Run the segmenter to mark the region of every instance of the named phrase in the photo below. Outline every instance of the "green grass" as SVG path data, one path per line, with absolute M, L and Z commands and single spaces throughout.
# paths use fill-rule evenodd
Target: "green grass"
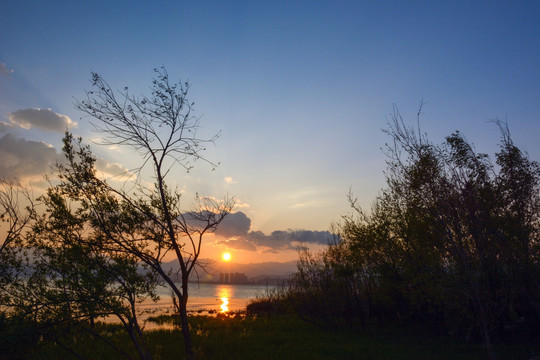
M 282 315 L 270 317 L 250 318 L 216 318 L 197 316 L 191 319 L 193 339 L 198 358 L 202 360 L 237 359 L 277 359 L 282 360 L 293 359 L 297 360 L 338 359 L 421 359 L 488 359 L 482 345 L 470 345 L 457 343 L 450 338 L 431 338 L 416 334 L 408 334 L 395 330 L 375 330 L 370 333 L 350 330 L 327 330 L 314 326 L 295 317 Z M 183 357 L 183 342 L 179 330 L 155 330 L 147 332 L 147 341 L 154 359 L 171 359 Z M 87 337 L 86 341 L 80 341 L 75 345 L 87 358 L 98 359 L 119 359 L 123 358 L 106 346 Z M 499 359 L 532 359 L 532 349 L 521 346 L 496 348 Z M 56 346 L 49 345 L 39 350 L 32 359 L 70 359 L 74 357 Z M 112 327 L 108 330 L 112 340 L 121 347 L 128 348 L 132 347 L 125 335 L 117 332 Z M 136 358 L 134 351 L 129 351 L 130 355 Z
M 483 359 L 487 357 L 482 345 L 469 345 L 457 344 L 449 339 L 430 339 L 417 335 L 409 335 L 396 331 L 377 331 L 370 333 L 346 330 L 332 331 L 320 328 L 292 317 L 278 317 L 238 320 L 215 321 L 218 319 L 201 319 L 197 321 L 200 334 L 197 338 L 197 346 L 201 359 L 307 359 L 311 360 L 324 359 L 453 359 Z M 530 353 L 523 349 L 521 354 L 515 349 L 507 349 L 499 348 L 501 359 L 530 359 Z

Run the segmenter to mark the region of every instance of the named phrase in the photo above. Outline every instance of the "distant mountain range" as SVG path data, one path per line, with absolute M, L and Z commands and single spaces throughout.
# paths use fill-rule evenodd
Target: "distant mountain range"
M 210 263 L 206 268 L 206 273 L 200 273 L 199 275 L 201 280 L 219 280 L 220 273 L 243 273 L 250 279 L 254 279 L 264 277 L 268 277 L 272 278 L 277 277 L 284 277 L 297 271 L 297 262 L 296 260 L 285 262 L 273 262 L 253 263 L 245 264 L 229 262 L 230 263 L 216 262 L 212 262 L 208 260 L 202 260 L 201 263 Z M 178 262 L 174 260 L 169 262 L 164 263 L 163 269 L 171 269 L 176 273 L 179 269 Z

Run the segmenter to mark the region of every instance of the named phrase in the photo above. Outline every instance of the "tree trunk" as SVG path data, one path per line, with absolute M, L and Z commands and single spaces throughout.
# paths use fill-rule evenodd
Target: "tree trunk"
M 489 360 L 496 360 L 496 358 L 491 339 L 488 322 L 488 315 L 487 315 L 483 305 L 484 301 L 480 294 L 480 290 L 477 284 L 472 280 L 470 280 L 472 287 L 473 303 L 475 310 L 478 324 L 480 328 L 488 356 Z
M 179 301 L 180 304 L 179 309 L 180 316 L 181 326 L 184 342 L 186 353 L 188 359 L 195 359 L 195 354 L 193 349 L 193 345 L 190 331 L 186 305 L 187 305 L 187 296 L 184 295 Z

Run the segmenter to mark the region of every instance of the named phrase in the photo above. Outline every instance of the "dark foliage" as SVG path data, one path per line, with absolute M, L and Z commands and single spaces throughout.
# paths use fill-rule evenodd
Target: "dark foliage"
M 405 126 L 396 109 L 387 132 L 393 141 L 388 147 L 387 187 L 382 190 L 369 214 L 358 207 L 355 199 L 351 194 L 349 200 L 355 211 L 338 225 L 340 240 L 319 254 L 301 253 L 299 271 L 293 280 L 289 296 L 295 301 L 298 312 L 306 319 L 327 326 L 353 324 L 366 328 L 373 325 L 419 326 L 433 334 L 449 334 L 467 341 L 483 341 L 491 358 L 495 358 L 492 342 L 517 341 L 532 343 L 540 335 L 540 191 L 540 166 L 513 144 L 506 124 L 497 121 L 501 138 L 494 165 L 489 155 L 478 153 L 460 132 L 454 132 L 442 145 L 434 145 L 422 134 Z

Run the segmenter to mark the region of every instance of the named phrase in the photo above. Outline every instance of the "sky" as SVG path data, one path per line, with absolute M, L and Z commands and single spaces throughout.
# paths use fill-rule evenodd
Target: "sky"
M 103 174 L 110 175 L 136 166 L 140 158 L 126 149 L 99 146 L 90 142 L 98 136 L 85 116 L 72 105 L 90 89 L 90 71 L 98 72 L 115 90 L 128 86 L 134 94 L 149 94 L 155 67 L 165 66 L 172 79 L 191 82 L 189 98 L 195 103 L 195 114 L 201 117 L 202 133 L 210 136 L 221 131 L 221 137 L 207 149 L 206 157 L 221 164 L 215 171 L 201 163 L 188 175 L 179 168 L 169 180 L 188 198 L 196 193 L 214 197 L 235 196 L 237 207 L 219 232 L 208 240 L 202 256 L 215 257 L 227 249 L 238 262 L 285 261 L 295 259 L 297 244 L 317 245 L 327 242 L 331 225 L 350 212 L 346 195 L 352 189 L 362 207 L 368 211 L 384 183 L 385 156 L 382 150 L 389 138 L 383 133 L 394 105 L 398 107 L 406 123 L 414 127 L 419 104 L 424 101 L 421 127 L 436 144 L 457 129 L 482 152 L 492 153 L 497 150 L 498 132 L 491 119 L 507 120 L 515 143 L 536 160 L 540 160 L 540 3 L 533 1 L 188 1 L 17 1 L 4 4 L 0 13 L 0 177 L 15 177 L 39 190 L 45 187 L 43 176 L 58 157 L 65 128 L 91 143 Z

